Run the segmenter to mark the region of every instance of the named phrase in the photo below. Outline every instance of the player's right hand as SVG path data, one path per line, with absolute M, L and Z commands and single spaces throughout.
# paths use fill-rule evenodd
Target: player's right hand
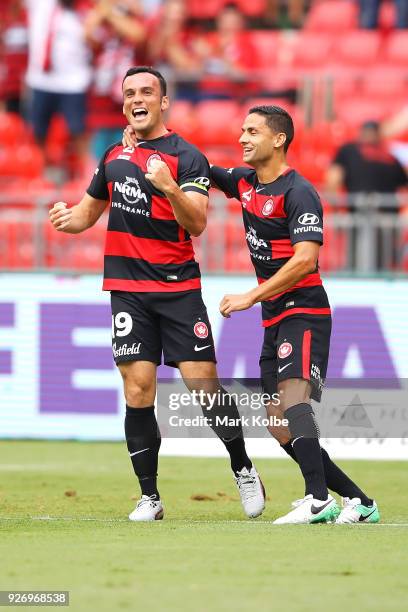
M 49 212 L 50 221 L 57 231 L 64 231 L 69 225 L 71 221 L 72 215 L 72 210 L 67 208 L 67 203 L 63 202 L 57 202 Z

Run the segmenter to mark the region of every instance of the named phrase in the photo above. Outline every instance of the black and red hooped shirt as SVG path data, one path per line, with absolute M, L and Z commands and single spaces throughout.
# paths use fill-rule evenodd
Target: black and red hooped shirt
M 105 246 L 103 289 L 134 292 L 172 292 L 199 289 L 201 285 L 199 267 L 195 259 L 191 238 L 187 231 L 176 222 L 171 204 L 166 197 L 144 177 L 152 159 L 161 159 L 167 164 L 173 177 L 183 191 L 193 191 L 207 195 L 210 184 L 208 161 L 198 150 L 172 131 L 162 137 L 146 141 L 141 141 L 134 147 L 125 147 L 119 143 L 112 146 L 105 153 L 86 192 L 93 198 L 111 201 Z
M 229 197 L 233 197 L 241 201 L 247 244 L 259 284 L 263 283 L 276 273 L 294 253 L 293 245 L 302 241 L 315 241 L 323 245 L 323 214 L 320 198 L 311 184 L 297 172 L 290 168 L 282 174 L 273 182 L 266 184 L 259 183 L 254 169 L 244 167 L 227 169 L 211 166 L 211 181 Z M 262 302 L 262 315 L 264 328 L 276 324 L 288 316 L 303 314 L 316 315 L 330 315 L 330 305 L 317 267 L 315 271 L 284 292 Z

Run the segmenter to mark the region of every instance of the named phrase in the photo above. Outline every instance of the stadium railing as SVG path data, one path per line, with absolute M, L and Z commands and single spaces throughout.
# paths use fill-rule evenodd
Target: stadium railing
M 358 195 L 344 195 L 323 198 L 325 213 L 325 243 L 320 256 L 320 266 L 322 271 L 329 274 L 393 272 L 403 274 L 408 273 L 408 197 L 383 194 Z M 48 210 L 52 203 L 60 199 L 61 193 L 50 190 L 36 195 L 28 205 L 26 192 L 0 195 L 0 271 L 42 271 L 81 273 L 90 272 L 99 273 L 103 268 L 103 254 L 107 215 L 103 216 L 95 226 L 83 234 L 71 235 L 55 231 L 48 219 Z M 222 194 L 215 192 L 212 195 L 207 229 L 199 239 L 194 239 L 195 250 L 203 273 L 221 273 L 252 274 L 253 270 L 246 243 L 239 202 L 235 200 L 227 200 Z M 79 194 L 70 201 L 79 200 Z

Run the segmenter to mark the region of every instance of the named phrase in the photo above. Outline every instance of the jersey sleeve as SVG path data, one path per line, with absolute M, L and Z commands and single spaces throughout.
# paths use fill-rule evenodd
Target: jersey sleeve
M 107 157 L 110 152 L 116 145 L 109 147 L 102 157 L 94 173 L 94 175 L 89 186 L 87 190 L 88 195 L 96 199 L 103 200 L 109 200 L 110 196 L 107 184 L 105 172 L 105 162 Z
M 285 205 L 291 243 L 292 245 L 303 241 L 314 241 L 323 244 L 323 211 L 320 199 L 317 193 L 311 185 L 306 185 L 299 187 L 295 187 L 288 192 Z
M 230 168 L 228 169 L 213 165 L 210 170 L 211 174 L 211 180 L 215 187 L 219 189 L 229 198 L 233 198 L 240 199 L 239 189 L 238 187 L 239 181 L 242 177 L 242 168 Z
M 179 157 L 179 162 L 178 177 L 177 181 L 179 186 L 182 191 L 186 192 L 193 191 L 208 196 L 210 185 L 210 171 L 209 164 L 205 156 L 197 150 L 192 148 L 191 150 L 184 152 Z

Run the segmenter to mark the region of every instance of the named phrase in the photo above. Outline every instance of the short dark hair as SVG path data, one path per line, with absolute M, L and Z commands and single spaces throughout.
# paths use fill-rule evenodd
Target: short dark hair
M 266 120 L 266 123 L 272 131 L 285 133 L 286 139 L 284 146 L 284 150 L 286 153 L 294 137 L 294 127 L 292 118 L 286 110 L 278 106 L 268 105 L 261 105 L 250 108 L 249 114 L 256 113 L 264 116 Z
M 167 83 L 165 79 L 161 73 L 157 70 L 150 66 L 138 66 L 129 68 L 124 77 L 122 83 L 122 87 L 126 78 L 133 75 L 143 73 L 148 73 L 153 75 L 159 80 L 161 92 L 162 97 L 167 95 Z

